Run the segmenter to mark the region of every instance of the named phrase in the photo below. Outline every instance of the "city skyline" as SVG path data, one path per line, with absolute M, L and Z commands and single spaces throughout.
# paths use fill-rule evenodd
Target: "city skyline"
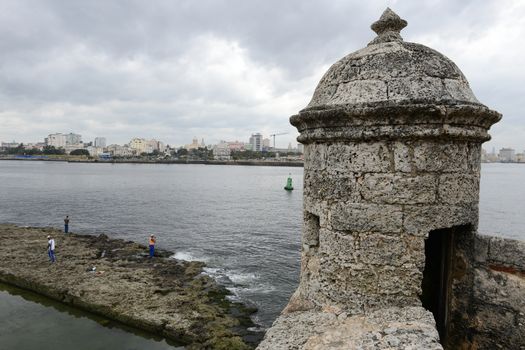
M 101 143 L 100 147 L 105 147 L 108 145 L 127 145 L 135 139 L 147 139 L 149 138 L 138 136 L 134 136 L 129 140 L 123 143 L 107 142 L 107 136 L 98 136 L 91 138 L 86 138 L 92 141 L 85 141 L 81 134 L 71 132 L 67 133 L 57 132 L 54 133 L 48 133 L 47 136 L 37 140 L 30 140 L 25 142 L 16 140 L 0 140 L 0 144 L 9 144 L 14 147 L 21 144 L 28 145 L 35 145 L 42 144 L 51 145 L 64 148 L 65 144 L 92 144 L 96 147 L 98 147 L 97 143 Z M 210 145 L 214 145 L 226 142 L 233 143 L 252 144 L 252 139 L 256 136 L 260 137 L 258 148 L 264 146 L 267 148 L 273 148 L 270 138 L 276 136 L 281 136 L 285 134 L 268 135 L 264 135 L 258 132 L 255 132 L 250 135 L 233 140 L 227 140 L 222 137 L 216 138 L 220 141 L 213 143 L 205 143 L 204 138 L 200 138 L 200 142 L 197 136 L 192 136 L 192 144 L 198 144 L 198 146 L 206 147 Z M 166 145 L 176 148 L 188 146 L 188 143 L 178 144 L 171 144 L 166 143 Z M 49 139 L 58 137 L 57 136 L 63 137 L 63 141 L 56 141 L 48 142 Z M 290 144 L 296 145 L 300 144 L 297 141 L 293 142 L 288 142 L 288 148 Z M 149 139 L 164 142 L 157 137 L 153 137 Z M 74 134 L 76 141 L 67 140 L 67 138 L 71 138 Z M 282 147 L 274 147 L 277 148 L 284 148 Z
M 397 1 L 347 2 L 282 2 L 270 1 L 256 4 L 211 2 L 205 1 L 183 6 L 167 1 L 157 1 L 154 6 L 138 1 L 114 1 L 110 7 L 105 2 L 28 1 L 1 0 L 0 7 L 5 16 L 0 33 L 3 45 L 2 68 L 0 72 L 0 141 L 30 142 L 48 134 L 48 130 L 79 130 L 88 140 L 103 135 L 113 135 L 110 143 L 123 144 L 135 136 L 163 139 L 167 144 L 182 145 L 196 135 L 215 144 L 222 139 L 236 140 L 256 132 L 264 134 L 289 133 L 276 139 L 276 147 L 286 147 L 298 135 L 287 119 L 307 105 L 319 80 L 330 64 L 347 54 L 365 46 L 375 35 L 372 31 L 364 31 L 388 5 L 410 22 L 403 34 L 406 41 L 418 42 L 438 50 L 456 62 L 468 79 L 477 98 L 489 107 L 503 113 L 503 119 L 490 130 L 493 140 L 483 145 L 488 149 L 508 147 L 522 150 L 525 128 L 520 99 L 524 91 L 521 81 L 525 78 L 525 69 L 515 64 L 520 61 L 525 48 L 516 44 L 525 33 L 521 18 L 525 16 L 525 4 L 517 1 L 500 2 L 424 1 L 410 4 Z

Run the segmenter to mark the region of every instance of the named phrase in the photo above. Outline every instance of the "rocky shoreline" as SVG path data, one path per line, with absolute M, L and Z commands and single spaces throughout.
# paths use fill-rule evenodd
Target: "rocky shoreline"
M 12 225 L 0 225 L 0 281 L 21 288 L 29 290 L 53 299 L 134 327 L 164 336 L 184 345 L 189 349 L 253 349 L 261 339 L 262 334 L 248 330 L 254 325 L 250 318 L 255 309 L 227 300 L 229 292 L 210 277 L 203 274 L 204 263 L 183 261 L 170 258 L 172 252 L 158 251 L 153 259 L 149 259 L 146 247 L 133 242 L 109 238 L 105 235 L 96 236 L 73 234 L 65 234 L 55 228 L 29 228 Z M 47 256 L 47 235 L 52 235 L 56 242 L 57 263 L 51 264 Z

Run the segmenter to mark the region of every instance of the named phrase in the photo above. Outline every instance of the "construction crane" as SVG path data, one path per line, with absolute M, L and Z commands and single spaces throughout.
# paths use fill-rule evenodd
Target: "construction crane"
M 289 133 L 287 132 L 283 133 L 280 133 L 270 134 L 270 137 L 273 137 L 273 148 L 275 151 L 276 146 L 275 148 L 275 138 L 276 136 L 285 135 Z

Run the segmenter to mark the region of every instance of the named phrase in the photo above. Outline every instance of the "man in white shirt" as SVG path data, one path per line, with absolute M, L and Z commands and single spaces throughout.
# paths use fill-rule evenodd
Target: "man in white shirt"
M 55 252 L 55 242 L 53 238 L 49 235 L 47 236 L 48 242 L 48 255 L 51 262 L 54 263 L 56 260 L 54 250 Z

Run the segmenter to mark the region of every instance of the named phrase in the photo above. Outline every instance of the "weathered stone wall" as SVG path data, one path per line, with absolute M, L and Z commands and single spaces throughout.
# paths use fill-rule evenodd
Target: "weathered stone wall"
M 318 350 L 335 350 L 346 349 L 377 350 L 381 349 L 388 350 L 398 349 L 411 350 L 442 350 L 431 313 L 420 307 L 408 307 L 404 308 L 391 308 L 379 310 L 365 315 L 348 316 L 344 313 L 310 311 L 289 313 L 281 316 L 267 333 L 264 340 L 258 346 L 257 350 L 282 350 L 287 349 Z
M 425 140 L 395 141 L 314 143 L 305 145 L 304 209 L 305 215 L 302 256 L 302 277 L 295 298 L 307 300 L 320 307 L 331 305 L 347 309 L 352 314 L 382 307 L 420 305 L 421 283 L 425 260 L 424 241 L 430 230 L 461 225 L 477 226 L 480 144 L 465 141 Z
M 452 326 L 457 328 L 450 340 L 449 349 L 525 349 L 525 242 L 487 236 L 476 236 L 470 255 L 471 259 L 461 288 L 462 302 L 456 305 L 455 316 Z

